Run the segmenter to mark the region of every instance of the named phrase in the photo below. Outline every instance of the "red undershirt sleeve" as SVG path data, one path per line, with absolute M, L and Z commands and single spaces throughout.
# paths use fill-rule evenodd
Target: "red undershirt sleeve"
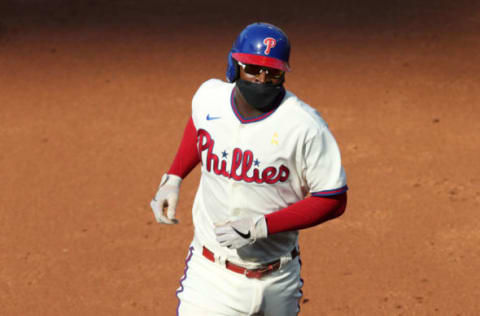
M 293 204 L 283 209 L 265 216 L 269 235 L 280 232 L 303 229 L 314 226 L 342 215 L 345 210 L 347 201 L 347 196 L 345 192 L 341 194 L 327 197 L 309 197 L 303 200 Z
M 176 175 L 182 178 L 182 179 L 186 177 L 195 166 L 200 162 L 200 158 L 197 147 L 197 132 L 191 117 L 185 128 L 181 143 L 179 147 L 173 162 L 170 168 L 167 173 Z

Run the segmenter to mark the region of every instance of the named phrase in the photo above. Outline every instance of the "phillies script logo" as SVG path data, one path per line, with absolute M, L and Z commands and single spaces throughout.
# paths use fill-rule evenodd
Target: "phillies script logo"
M 266 48 L 264 52 L 265 55 L 269 55 L 272 48 L 276 46 L 276 41 L 275 39 L 271 37 L 268 37 L 264 39 L 263 42 L 266 46 Z
M 230 161 L 227 162 L 227 156 L 226 152 L 220 162 L 220 157 L 213 153 L 214 141 L 209 133 L 205 130 L 199 129 L 197 133 L 198 147 L 200 155 L 203 159 L 202 153 L 207 150 L 206 159 L 203 163 L 209 172 L 213 171 L 216 174 L 239 181 L 273 184 L 279 182 L 285 182 L 289 176 L 289 170 L 286 166 L 282 165 L 278 168 L 270 166 L 261 171 L 255 167 L 252 169 L 252 165 L 260 165 L 256 159 L 254 162 L 254 156 L 252 151 L 248 150 L 243 151 L 238 148 L 234 148 Z M 248 177 L 247 173 L 252 170 L 252 175 Z M 229 165 L 229 172 L 227 169 L 227 164 Z

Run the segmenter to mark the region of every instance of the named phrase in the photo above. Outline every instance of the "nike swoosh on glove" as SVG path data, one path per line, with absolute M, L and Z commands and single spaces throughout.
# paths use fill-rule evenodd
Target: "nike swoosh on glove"
M 154 197 L 150 203 L 150 205 L 153 211 L 155 218 L 158 223 L 171 224 L 177 224 L 178 220 L 175 218 L 176 208 L 178 201 L 179 191 L 182 178 L 176 175 L 164 174 L 162 177 L 158 190 Z M 164 214 L 164 210 L 165 206 L 167 208 L 166 215 Z
M 259 239 L 266 238 L 268 234 L 267 226 L 265 218 L 263 215 L 253 217 L 249 217 L 227 222 L 222 224 L 216 224 L 214 230 L 216 235 L 216 239 L 220 245 L 232 249 L 237 249 L 256 242 Z

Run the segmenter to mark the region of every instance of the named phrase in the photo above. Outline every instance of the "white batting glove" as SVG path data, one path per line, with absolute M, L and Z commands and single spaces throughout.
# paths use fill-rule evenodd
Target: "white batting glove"
M 153 211 L 155 218 L 158 223 L 173 224 L 177 224 L 178 220 L 175 218 L 176 208 L 178 200 L 180 186 L 182 179 L 176 175 L 168 174 L 163 174 L 158 190 L 151 202 L 150 205 Z M 164 213 L 164 208 L 167 207 L 166 216 Z
M 266 221 L 264 215 L 245 218 L 217 225 L 214 230 L 216 235 L 216 240 L 221 244 L 219 245 L 233 249 L 237 249 L 247 245 L 255 243 L 259 239 L 266 238 L 268 234 Z

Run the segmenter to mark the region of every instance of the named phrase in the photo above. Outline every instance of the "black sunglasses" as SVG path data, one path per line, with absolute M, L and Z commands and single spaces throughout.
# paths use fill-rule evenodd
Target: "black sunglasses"
M 279 79 L 283 76 L 284 72 L 283 70 L 272 68 L 270 68 L 263 66 L 248 64 L 244 64 L 238 61 L 237 61 L 240 67 L 242 67 L 245 72 L 246 73 L 250 75 L 257 76 L 263 72 L 264 70 L 267 77 L 275 79 Z

